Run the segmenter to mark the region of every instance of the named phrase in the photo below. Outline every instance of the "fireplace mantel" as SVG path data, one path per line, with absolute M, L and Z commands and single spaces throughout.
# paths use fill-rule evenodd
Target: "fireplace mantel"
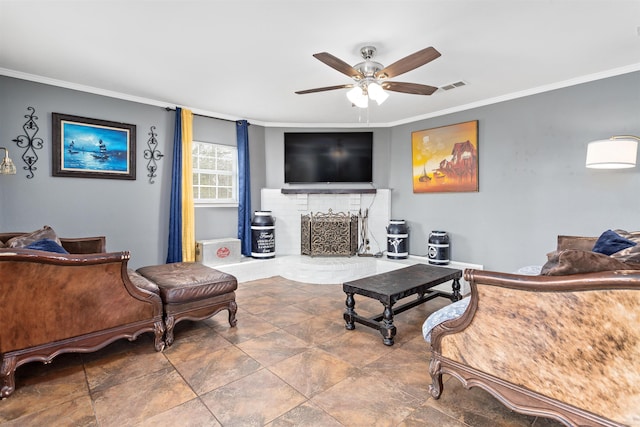
M 294 188 L 296 189 L 288 188 L 282 188 L 281 191 L 282 194 L 374 194 L 378 191 L 372 188 L 356 189 L 347 189 L 313 188 Z

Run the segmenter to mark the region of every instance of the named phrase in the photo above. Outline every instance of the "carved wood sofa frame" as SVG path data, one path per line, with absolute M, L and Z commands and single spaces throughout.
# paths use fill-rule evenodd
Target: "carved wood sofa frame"
M 560 276 L 528 276 L 467 269 L 464 276 L 471 286 L 471 301 L 462 317 L 441 323 L 432 330 L 430 372 L 432 379 L 430 394 L 437 399 L 443 391 L 442 374 L 449 374 L 461 381 L 465 388 L 476 387 L 483 388 L 512 410 L 530 415 L 552 418 L 570 426 L 607 426 L 640 425 L 640 414 L 637 409 L 640 397 L 640 271 L 620 271 Z
M 47 363 L 60 354 L 70 352 L 92 352 L 100 349 L 114 341 L 123 338 L 134 340 L 142 333 L 151 332 L 155 335 L 155 349 L 160 352 L 164 347 L 163 305 L 159 295 L 149 290 L 136 286 L 129 277 L 127 266 L 130 256 L 128 252 L 88 254 L 60 254 L 24 249 L 6 249 L 0 249 L 0 294 L 2 314 L 0 328 L 0 398 L 8 397 L 15 390 L 15 372 L 18 367 L 28 362 L 37 361 Z

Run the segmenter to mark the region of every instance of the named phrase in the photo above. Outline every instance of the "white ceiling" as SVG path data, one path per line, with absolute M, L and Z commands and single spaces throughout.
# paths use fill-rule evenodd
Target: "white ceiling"
M 118 1 L 0 0 L 0 74 L 162 105 L 190 108 L 196 113 L 232 119 L 244 119 L 267 126 L 390 126 L 640 69 L 640 0 L 542 0 L 342 1 L 322 0 L 257 1 L 241 0 L 159 1 Z M 293 93 L 297 90 L 352 83 L 350 78 L 315 59 L 311 54 L 326 51 L 352 65 L 360 61 L 359 48 L 370 43 L 378 48 L 377 60 L 385 66 L 430 45 L 443 55 L 429 64 L 390 80 L 440 86 L 462 80 L 469 85 L 449 91 L 439 90 L 430 96 L 393 93 L 382 106 L 372 105 L 367 111 L 352 107 L 346 98 L 346 89 L 302 95 Z

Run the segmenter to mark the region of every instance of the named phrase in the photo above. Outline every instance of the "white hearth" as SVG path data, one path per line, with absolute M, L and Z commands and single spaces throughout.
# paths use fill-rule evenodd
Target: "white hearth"
M 299 282 L 313 284 L 341 284 L 346 281 L 356 280 L 364 277 L 387 272 L 419 263 L 428 264 L 428 259 L 424 257 L 411 255 L 406 259 L 395 260 L 384 257 L 313 257 L 297 255 L 290 255 L 269 259 L 256 259 L 243 257 L 241 263 L 214 266 L 216 269 L 235 276 L 240 283 L 270 277 L 279 276 Z M 463 270 L 467 268 L 483 269 L 482 265 L 453 261 L 447 265 L 434 267 L 453 268 Z M 460 281 L 462 295 L 470 294 L 470 286 L 464 279 Z M 451 283 L 445 283 L 434 288 L 447 292 L 451 291 Z

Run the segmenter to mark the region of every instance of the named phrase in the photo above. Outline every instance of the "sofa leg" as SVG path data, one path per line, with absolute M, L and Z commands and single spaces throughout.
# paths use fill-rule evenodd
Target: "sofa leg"
M 174 341 L 174 336 L 173 331 L 175 324 L 175 320 L 174 316 L 170 315 L 167 315 L 165 319 L 165 328 L 166 326 L 165 335 L 165 343 L 167 347 L 172 345 Z
M 154 335 L 155 337 L 154 342 L 155 350 L 159 352 L 163 350 L 165 347 L 164 335 L 165 331 L 164 323 L 160 321 L 154 323 Z
M 16 360 L 15 356 L 7 356 L 5 355 L 2 360 L 2 363 L 0 369 L 0 398 L 4 399 L 13 393 L 15 389 L 15 380 Z
M 429 385 L 429 392 L 434 399 L 439 399 L 441 395 L 443 388 L 441 366 L 440 361 L 432 358 L 430 364 L 429 371 L 432 378 L 432 384 Z
M 237 323 L 236 315 L 237 309 L 237 304 L 235 301 L 231 301 L 228 308 L 229 314 L 229 323 L 231 327 L 235 327 Z

